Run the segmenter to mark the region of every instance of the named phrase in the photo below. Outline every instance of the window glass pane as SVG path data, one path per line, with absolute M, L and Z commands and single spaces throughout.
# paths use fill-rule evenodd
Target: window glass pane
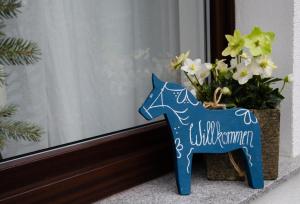
M 67 0 L 30 0 L 24 1 L 18 18 L 5 21 L 7 25 L 5 31 L 8 36 L 17 36 L 37 42 L 42 52 L 41 61 L 31 66 L 12 66 L 6 67 L 8 74 L 6 89 L 7 104 L 16 104 L 20 107 L 14 119 L 31 121 L 40 125 L 44 129 L 44 133 L 39 143 L 35 143 L 23 141 L 16 142 L 12 140 L 8 141 L 2 153 L 3 157 L 8 157 L 62 144 L 146 123 L 137 112 L 138 107 L 140 106 L 151 89 L 151 73 L 156 73 L 161 79 L 171 81 L 179 80 L 178 74 L 167 67 L 171 57 L 179 53 L 179 14 L 178 1 L 174 0 Z

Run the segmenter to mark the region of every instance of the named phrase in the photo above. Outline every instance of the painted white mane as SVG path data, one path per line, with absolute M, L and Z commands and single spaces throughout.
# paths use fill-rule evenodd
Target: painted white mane
M 188 105 L 194 106 L 198 106 L 200 103 L 188 90 L 182 87 L 176 88 L 172 88 L 168 87 L 168 83 L 166 81 L 160 91 L 160 92 L 156 98 L 154 100 L 147 110 L 155 108 L 160 108 L 164 107 L 169 109 L 175 114 L 179 121 L 182 125 L 186 125 L 190 124 L 186 121 L 188 120 L 190 116 L 189 117 L 188 111 L 189 110 Z M 175 96 L 177 105 L 178 104 L 184 104 L 186 105 L 184 110 L 176 110 L 168 104 L 165 103 L 164 96 L 165 91 L 168 91 Z M 159 100 L 162 102 L 158 105 L 154 105 Z M 180 85 L 174 84 L 171 85 L 175 86 L 173 85 L 178 86 Z

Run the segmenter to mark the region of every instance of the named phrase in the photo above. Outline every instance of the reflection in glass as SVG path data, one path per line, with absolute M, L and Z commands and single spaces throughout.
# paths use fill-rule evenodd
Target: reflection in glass
M 36 123 L 43 127 L 45 132 L 39 143 L 8 141 L 6 146 L 2 152 L 4 158 L 70 142 L 147 123 L 136 111 L 151 88 L 151 72 L 157 73 L 161 79 L 171 81 L 178 80 L 178 76 L 167 67 L 171 56 L 178 54 L 179 46 L 178 2 L 174 0 L 100 0 L 32 0 L 23 2 L 23 7 L 17 19 L 7 22 L 6 33 L 13 36 L 20 36 L 38 43 L 42 51 L 42 60 L 33 66 L 21 67 L 10 67 L 7 71 L 9 75 L 7 79 L 6 87 L 7 103 L 17 104 L 19 108 L 16 118 L 20 120 L 28 120 Z

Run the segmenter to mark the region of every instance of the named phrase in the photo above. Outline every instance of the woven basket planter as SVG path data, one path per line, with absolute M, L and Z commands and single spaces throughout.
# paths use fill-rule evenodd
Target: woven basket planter
M 280 110 L 276 109 L 266 109 L 264 110 L 252 110 L 256 116 L 260 124 L 262 134 L 261 134 L 263 166 L 264 180 L 273 180 L 277 178 L 278 174 L 279 147 L 279 138 L 280 116 Z M 227 153 L 225 154 L 206 154 L 205 157 L 207 169 L 207 175 L 208 179 L 213 180 L 244 180 L 244 178 L 239 176 L 237 172 L 230 161 Z M 244 170 L 243 159 L 240 151 L 233 151 L 233 157 L 235 161 L 243 171 Z

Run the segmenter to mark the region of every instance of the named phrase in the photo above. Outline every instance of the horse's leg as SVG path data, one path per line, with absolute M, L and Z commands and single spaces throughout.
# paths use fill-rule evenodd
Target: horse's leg
M 262 167 L 262 160 L 261 149 L 259 148 L 256 149 L 248 147 L 243 147 L 243 152 L 245 156 L 246 166 L 245 164 L 247 176 L 249 186 L 255 189 L 259 189 L 264 187 L 264 183 Z
M 176 158 L 176 170 L 175 168 L 176 174 L 176 179 L 177 183 L 178 193 L 182 195 L 188 195 L 190 194 L 191 184 L 191 174 L 192 158 L 193 154 L 192 152 L 193 148 L 192 148 L 187 152 L 183 153 L 181 156 L 181 158 Z

